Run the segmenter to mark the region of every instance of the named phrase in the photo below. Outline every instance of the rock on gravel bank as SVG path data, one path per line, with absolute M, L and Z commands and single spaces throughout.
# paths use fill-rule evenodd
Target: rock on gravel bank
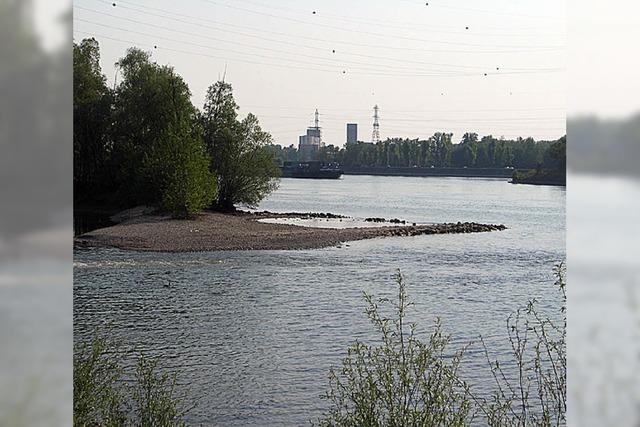
M 145 216 L 128 220 L 114 226 L 92 231 L 77 237 L 74 241 L 76 247 L 114 247 L 129 250 L 175 252 L 236 250 L 288 250 L 321 248 L 339 245 L 343 242 L 383 237 L 404 236 L 413 236 L 431 234 L 473 233 L 505 230 L 505 225 L 497 225 L 473 223 L 451 223 L 389 227 L 351 228 L 340 229 L 316 228 L 258 222 L 257 219 L 268 215 L 226 214 L 207 212 L 190 219 L 180 220 L 161 215 Z

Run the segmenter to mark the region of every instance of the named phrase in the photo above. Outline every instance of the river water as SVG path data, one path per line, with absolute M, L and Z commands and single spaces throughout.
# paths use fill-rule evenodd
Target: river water
M 441 317 L 444 331 L 452 335 L 452 351 L 483 334 L 493 354 L 500 358 L 508 354 L 505 318 L 532 298 L 540 299 L 541 309 L 556 312 L 561 300 L 553 284 L 553 265 L 565 259 L 565 189 L 561 187 L 514 185 L 503 179 L 346 176 L 337 181 L 282 179 L 279 189 L 258 207 L 272 211 L 328 212 L 357 217 L 399 218 L 412 222 L 445 222 L 472 221 L 507 225 L 506 231 L 476 234 L 399 237 L 353 242 L 322 250 L 194 253 L 139 253 L 108 249 L 76 250 L 74 265 L 74 328 L 76 340 L 86 339 L 97 328 L 106 328 L 121 342 L 148 355 L 161 357 L 163 368 L 178 372 L 180 385 L 198 405 L 186 416 L 189 424 L 234 426 L 257 425 L 306 425 L 321 414 L 327 402 L 318 397 L 327 389 L 329 367 L 338 365 L 353 339 L 371 339 L 371 329 L 364 315 L 363 290 L 381 296 L 394 295 L 393 275 L 399 268 L 407 281 L 409 297 L 415 302 L 408 317 L 418 323 L 418 333 L 426 337 L 436 317 Z M 465 356 L 464 375 L 480 394 L 490 392 L 490 375 L 483 356 L 476 345 Z

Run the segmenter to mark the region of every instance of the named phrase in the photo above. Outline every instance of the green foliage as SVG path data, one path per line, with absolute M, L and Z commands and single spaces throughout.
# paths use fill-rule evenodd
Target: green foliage
M 106 85 L 106 79 L 101 70 L 99 62 L 100 55 L 98 42 L 94 38 L 82 40 L 79 44 L 73 43 L 73 109 L 74 119 L 73 136 L 74 158 L 74 187 L 76 200 L 91 200 L 96 198 L 98 194 L 107 192 L 112 189 L 109 184 L 113 181 L 109 175 L 108 164 L 110 153 L 110 128 L 113 99 L 113 93 Z
M 346 167 L 456 167 L 501 168 L 509 166 L 520 168 L 535 168 L 537 164 L 548 158 L 557 143 L 567 139 L 563 137 L 558 141 L 535 141 L 531 138 L 511 140 L 497 139 L 490 135 L 482 137 L 479 141 L 477 133 L 465 133 L 460 144 L 452 144 L 452 133 L 437 132 L 428 139 L 409 139 L 393 138 L 374 144 L 361 142 L 347 145 L 343 148 L 339 149 L 331 145 L 320 148 L 317 160 L 337 162 Z M 271 150 L 276 156 L 279 162 L 297 160 L 297 152 L 294 146 L 286 147 L 275 146 Z M 560 164 L 563 158 L 566 165 L 566 156 L 561 148 L 553 159 Z
M 264 197 L 277 188 L 278 168 L 272 151 L 267 148 L 271 141 L 271 136 L 261 129 L 257 117 L 251 114 L 241 121 L 238 120 L 236 111 L 238 107 L 233 97 L 231 84 L 223 82 L 217 82 L 209 88 L 202 117 L 205 143 L 212 157 L 211 169 L 217 175 L 218 185 L 218 195 L 215 206 L 217 209 L 225 211 L 234 210 L 237 203 L 251 207 L 256 206 Z
M 89 344 L 81 346 L 74 351 L 73 392 L 73 426 L 86 426 L 101 425 L 107 427 L 124 425 L 127 418 L 125 410 L 125 396 L 122 389 L 118 383 L 123 373 L 120 363 L 120 358 L 117 354 L 110 351 L 108 341 L 100 337 Z
M 548 169 L 557 170 L 562 172 L 566 172 L 566 136 L 557 141 L 553 142 L 544 154 L 543 163 L 544 167 Z
M 73 425 L 79 427 L 99 426 L 110 427 L 130 426 L 159 427 L 184 426 L 183 417 L 186 411 L 182 406 L 183 397 L 176 394 L 176 376 L 165 373 L 158 374 L 158 361 L 140 356 L 131 377 L 131 386 L 125 382 L 125 370 L 122 366 L 122 354 L 114 347 L 112 342 L 99 336 L 90 343 L 77 346 L 74 350 L 74 374 Z
M 512 182 L 516 184 L 541 184 L 562 185 L 566 185 L 566 171 L 536 168 L 532 170 L 517 170 L 513 172 L 512 178 Z
M 182 137 L 170 132 L 166 139 L 155 144 L 149 154 L 144 160 L 144 172 L 148 177 L 149 181 L 155 180 L 160 191 L 161 208 L 172 213 L 176 217 L 185 218 L 209 206 L 216 196 L 216 182 L 215 177 L 209 170 L 210 159 L 203 146 L 202 141 L 184 133 Z
M 178 217 L 185 217 L 212 205 L 223 210 L 233 210 L 236 203 L 254 207 L 277 186 L 278 169 L 272 150 L 267 149 L 272 137 L 261 129 L 257 118 L 252 113 L 242 120 L 238 119 L 231 86 L 222 81 L 210 86 L 202 115 L 190 102 L 191 94 L 187 85 L 172 67 L 160 65 L 152 61 L 150 53 L 132 47 L 116 65 L 120 81 L 114 92 L 107 88 L 99 64 L 99 46 L 94 39 L 86 39 L 74 46 L 74 112 L 76 121 L 74 129 L 74 181 L 77 201 L 95 201 L 103 198 L 102 203 L 126 206 L 147 204 L 165 209 Z
M 399 272 L 396 278 L 398 288 L 397 300 L 393 302 L 387 299 L 374 300 L 370 295 L 364 294 L 367 305 L 366 313 L 380 337 L 379 344 L 375 346 L 356 341 L 350 348 L 340 370 L 330 370 L 329 379 L 330 388 L 325 397 L 329 402 L 329 408 L 317 422 L 322 426 L 466 426 L 475 422 L 491 426 L 561 426 L 566 424 L 566 291 L 565 270 L 562 264 L 555 268 L 556 280 L 555 285 L 561 294 L 562 303 L 556 316 L 543 314 L 538 308 L 538 303 L 535 299 L 507 319 L 507 338 L 511 352 L 498 360 L 492 359 L 484 338 L 480 339 L 494 383 L 493 393 L 487 398 L 477 395 L 471 386 L 463 380 L 459 370 L 462 357 L 471 344 L 456 353 L 447 350 L 450 338 L 442 334 L 439 320 L 426 343 L 415 337 L 415 324 L 406 325 L 406 311 L 410 304 L 402 277 Z M 392 313 L 383 314 L 380 310 L 390 306 Z
M 192 131 L 195 127 L 196 110 L 190 100 L 191 94 L 186 84 L 180 76 L 176 75 L 172 67 L 161 66 L 151 61 L 150 54 L 132 47 L 118 63 L 122 80 L 117 89 L 116 94 L 114 125 L 115 130 L 114 139 L 115 160 L 119 167 L 120 195 L 131 204 L 160 204 L 165 187 L 163 176 L 150 175 L 145 168 L 146 157 L 160 153 L 170 153 L 172 150 L 163 150 L 162 145 L 170 141 L 180 144 L 193 137 Z M 182 166 L 166 157 L 167 162 L 177 167 Z
M 282 165 L 284 162 L 291 161 L 298 161 L 298 155 L 297 148 L 292 144 L 286 147 L 281 146 L 276 144 L 270 144 L 265 147 L 272 155 L 278 164 Z
M 487 416 L 488 424 L 492 426 L 560 426 L 566 424 L 566 371 L 567 367 L 566 350 L 566 285 L 564 264 L 560 264 L 555 269 L 556 280 L 555 285 L 561 294 L 560 323 L 539 311 L 538 302 L 534 299 L 507 319 L 508 338 L 511 350 L 511 360 L 501 361 L 491 359 L 485 342 L 481 340 L 496 386 L 491 400 L 483 409 Z M 509 379 L 505 365 L 510 361 L 517 367 L 516 380 Z
M 446 355 L 449 337 L 442 335 L 439 320 L 427 342 L 423 342 L 415 336 L 415 324 L 406 325 L 406 310 L 410 306 L 402 276 L 398 272 L 396 279 L 398 287 L 397 301 L 393 302 L 387 299 L 374 300 L 372 296 L 365 294 L 367 305 L 366 313 L 380 337 L 380 344 L 375 347 L 358 341 L 350 347 L 339 371 L 330 370 L 330 390 L 326 395 L 331 407 L 317 423 L 322 426 L 465 426 L 473 417 L 472 404 L 465 386 L 458 379 L 458 370 L 462 353 Z M 380 304 L 392 309 L 392 318 L 380 313 Z
M 176 395 L 176 376 L 167 373 L 157 374 L 158 361 L 140 357 L 135 370 L 135 382 L 131 394 L 133 405 L 133 412 L 135 420 L 135 425 L 142 427 L 174 427 L 187 425 L 182 419 L 185 412 L 178 407 L 182 399 Z

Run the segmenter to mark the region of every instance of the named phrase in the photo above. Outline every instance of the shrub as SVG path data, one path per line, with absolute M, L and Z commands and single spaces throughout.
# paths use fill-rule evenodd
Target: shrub
M 534 299 L 507 319 L 507 329 L 511 361 L 516 368 L 516 380 L 511 380 L 504 367 L 506 363 L 491 359 L 484 340 L 480 338 L 496 387 L 489 404 L 485 405 L 484 411 L 487 416 L 489 426 L 557 426 L 566 424 L 566 285 L 564 264 L 555 267 L 556 280 L 555 284 L 561 294 L 562 303 L 560 309 L 561 319 L 560 323 L 541 313 L 538 308 L 538 301 Z
M 210 159 L 205 150 L 200 139 L 194 137 L 183 131 L 179 133 L 170 133 L 165 140 L 158 143 L 144 161 L 145 174 L 149 177 L 149 182 L 155 182 L 160 194 L 160 201 L 162 209 L 172 213 L 173 217 L 185 218 L 209 206 L 216 196 L 216 178 L 209 170 Z
M 560 426 L 566 424 L 566 293 L 565 270 L 562 264 L 555 268 L 556 284 L 562 298 L 560 323 L 540 313 L 536 299 L 531 301 L 507 319 L 507 336 L 511 351 L 502 361 L 492 360 L 484 338 L 480 339 L 495 386 L 489 398 L 480 397 L 460 376 L 459 367 L 463 355 L 472 343 L 455 353 L 448 352 L 449 337 L 442 333 L 439 319 L 427 342 L 422 342 L 415 335 L 415 324 L 406 325 L 406 310 L 410 306 L 402 276 L 399 271 L 395 279 L 398 286 L 397 303 L 384 298 L 376 300 L 365 292 L 366 312 L 380 338 L 379 345 L 373 346 L 357 341 L 350 347 L 340 370 L 331 369 L 329 376 L 329 390 L 324 396 L 329 402 L 329 408 L 318 421 L 319 426 L 458 426 L 469 425 L 478 417 L 483 424 L 491 426 Z M 392 319 L 380 314 L 380 307 L 392 307 Z
M 140 355 L 132 376 L 131 384 L 127 384 L 125 377 L 126 372 L 122 365 L 123 356 L 112 342 L 101 336 L 89 343 L 76 346 L 74 353 L 74 371 L 73 376 L 74 390 L 73 413 L 73 425 L 79 427 L 98 426 L 105 427 L 128 426 L 134 425 L 144 427 L 168 427 L 185 425 L 183 417 L 186 412 L 182 404 L 183 396 L 178 396 L 175 391 L 176 375 L 157 373 L 158 361 Z
M 99 337 L 91 343 L 82 345 L 74 351 L 73 392 L 73 426 L 88 426 L 99 425 L 107 427 L 124 425 L 126 417 L 124 410 L 124 401 L 125 397 L 118 382 L 122 375 L 122 371 L 120 358 L 116 353 L 108 351 L 108 340 Z
M 330 370 L 330 390 L 325 397 L 330 403 L 330 408 L 317 423 L 321 426 L 464 426 L 473 418 L 471 400 L 464 384 L 458 380 L 458 369 L 462 351 L 449 358 L 444 354 L 450 339 L 441 333 L 440 321 L 436 321 L 435 327 L 427 342 L 420 341 L 415 334 L 415 324 L 406 325 L 406 310 L 410 305 L 402 276 L 398 271 L 396 278 L 398 289 L 397 303 L 383 298 L 375 301 L 371 295 L 363 294 L 367 304 L 366 313 L 380 337 L 380 345 L 372 346 L 358 341 L 350 347 L 339 371 Z M 394 321 L 381 315 L 379 304 L 392 308 Z

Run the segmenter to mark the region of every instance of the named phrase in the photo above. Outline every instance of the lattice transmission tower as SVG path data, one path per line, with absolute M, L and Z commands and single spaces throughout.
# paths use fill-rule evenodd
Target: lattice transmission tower
M 372 139 L 372 143 L 376 144 L 376 143 L 380 142 L 379 121 L 379 109 L 378 105 L 374 105 L 374 114 L 373 118 L 374 118 L 373 126 Z

